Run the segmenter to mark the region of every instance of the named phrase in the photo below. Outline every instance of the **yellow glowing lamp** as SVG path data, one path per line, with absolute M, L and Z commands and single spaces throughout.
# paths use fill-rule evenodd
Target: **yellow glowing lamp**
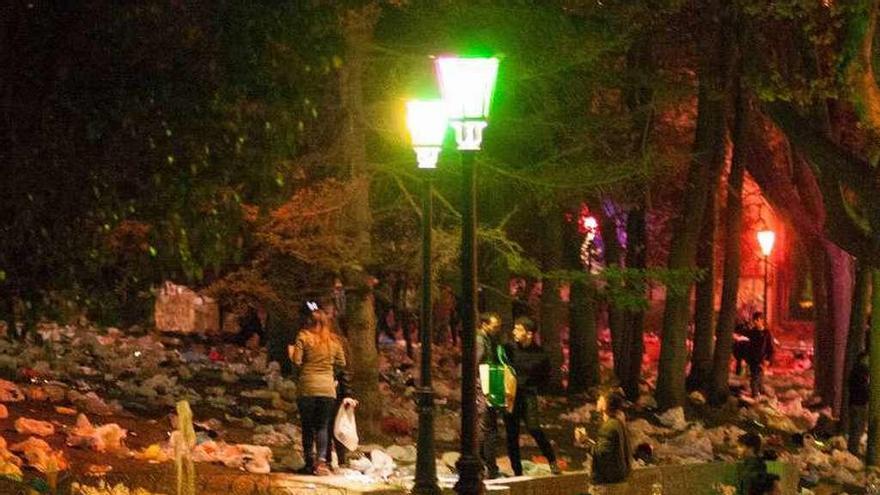
M 757 233 L 757 240 L 763 255 L 766 257 L 769 257 L 773 249 L 775 242 L 775 233 L 771 230 L 762 230 Z
M 441 91 L 448 115 L 455 132 L 459 150 L 479 150 L 482 142 L 482 131 L 487 125 L 491 100 L 497 76 L 499 62 L 497 58 L 475 58 L 439 57 L 435 63 Z
M 419 168 L 432 169 L 436 167 L 448 122 L 444 103 L 440 100 L 432 101 L 412 100 L 407 103 L 407 123 L 413 147 L 416 153 Z

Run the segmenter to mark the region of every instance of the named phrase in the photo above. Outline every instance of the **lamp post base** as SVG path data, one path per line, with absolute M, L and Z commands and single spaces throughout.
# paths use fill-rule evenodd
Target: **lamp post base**
M 441 491 L 437 482 L 436 469 L 436 464 L 433 434 L 434 428 L 434 391 L 429 387 L 421 387 L 416 392 L 416 399 L 418 406 L 419 422 L 415 482 L 411 493 L 419 495 L 440 495 Z
M 483 481 L 483 463 L 478 457 L 465 454 L 460 457 L 456 464 L 456 469 L 459 475 L 458 480 L 454 487 L 455 492 L 460 495 L 483 495 L 485 492 L 485 487 Z

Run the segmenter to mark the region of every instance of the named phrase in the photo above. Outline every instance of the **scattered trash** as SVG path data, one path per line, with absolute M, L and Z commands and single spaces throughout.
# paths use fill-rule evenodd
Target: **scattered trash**
M 43 437 L 54 435 L 55 431 L 54 425 L 48 422 L 22 417 L 20 417 L 15 421 L 14 426 L 16 431 L 21 434 L 35 435 Z
M 94 427 L 85 414 L 79 414 L 76 424 L 68 433 L 67 442 L 67 446 L 78 447 L 82 447 L 90 449 L 100 453 L 109 452 L 117 452 L 125 450 L 123 442 L 127 435 L 127 431 L 114 423 L 107 424 Z

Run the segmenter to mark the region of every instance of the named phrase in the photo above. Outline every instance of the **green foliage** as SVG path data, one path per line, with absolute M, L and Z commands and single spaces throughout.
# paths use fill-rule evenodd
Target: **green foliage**
M 112 321 L 124 315 L 119 309 L 148 299 L 150 286 L 166 278 L 192 283 L 214 278 L 247 258 L 253 242 L 252 225 L 262 209 L 279 204 L 297 185 L 303 167 L 290 159 L 312 145 L 325 117 L 314 104 L 327 90 L 326 79 L 332 76 L 336 44 L 326 28 L 329 10 L 290 3 L 220 1 L 204 7 L 176 2 L 121 3 L 95 2 L 68 8 L 40 3 L 33 15 L 13 16 L 9 21 L 27 42 L 2 47 L 7 53 L 16 52 L 7 82 L 21 100 L 7 111 L 7 120 L 17 124 L 2 138 L 10 167 L 0 195 L 0 212 L 5 220 L 0 229 L 0 267 L 6 274 L 0 296 L 18 296 L 45 305 L 49 292 L 65 291 L 74 303 Z

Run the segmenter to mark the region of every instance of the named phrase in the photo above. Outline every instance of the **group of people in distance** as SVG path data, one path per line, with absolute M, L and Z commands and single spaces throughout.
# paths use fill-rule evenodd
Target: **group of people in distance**
M 538 396 L 541 390 L 546 390 L 551 381 L 552 376 L 549 356 L 539 344 L 537 327 L 534 321 L 528 317 L 520 317 L 515 320 L 511 334 L 512 342 L 504 343 L 502 336 L 502 321 L 497 313 L 488 312 L 480 315 L 476 343 L 478 364 L 498 365 L 501 361 L 513 369 L 516 377 L 516 391 L 512 407 L 495 407 L 482 392 L 482 387 L 478 387 L 478 406 L 481 443 L 480 452 L 489 480 L 503 476 L 496 462 L 496 447 L 498 439 L 498 422 L 501 417 L 506 429 L 507 452 L 514 475 L 519 476 L 524 474 L 520 450 L 520 429 L 523 424 L 537 444 L 542 454 L 547 459 L 552 474 L 562 474 L 552 445 L 541 428 Z M 602 423 L 593 446 L 592 457 L 593 480 L 599 483 L 616 483 L 625 480 L 631 470 L 632 454 L 622 410 L 623 396 L 613 393 L 600 397 L 596 407 L 602 415 Z
M 514 476 L 524 474 L 520 445 L 520 432 L 523 424 L 546 459 L 553 474 L 561 474 L 555 450 L 542 428 L 538 396 L 552 384 L 554 374 L 548 353 L 542 347 L 537 326 L 531 318 L 523 316 L 516 319 L 509 337 L 504 339 L 501 319 L 497 313 L 489 312 L 480 314 L 476 338 L 477 365 L 503 365 L 511 369 L 516 378 L 514 399 L 502 405 L 490 400 L 479 382 L 477 389 L 477 408 L 479 419 L 480 453 L 488 479 L 503 477 L 496 460 L 496 451 L 499 438 L 498 420 L 504 420 L 507 453 Z M 338 321 L 334 300 L 328 298 L 323 305 L 313 301 L 306 301 L 300 309 L 301 326 L 294 342 L 287 351 L 297 373 L 297 401 L 301 422 L 305 466 L 297 472 L 322 476 L 331 474 L 331 461 L 334 448 L 340 464 L 344 464 L 346 448 L 333 437 L 333 423 L 340 409 L 358 407 L 353 397 L 347 365 L 349 353 L 346 339 L 337 331 Z M 625 399 L 618 393 L 612 392 L 598 398 L 597 410 L 601 415 L 601 425 L 592 444 L 592 473 L 594 482 L 602 484 L 623 482 L 631 472 L 633 455 L 622 409 Z M 749 366 L 751 395 L 757 399 L 763 392 L 764 366 L 773 355 L 773 338 L 766 326 L 763 313 L 755 312 L 747 326 L 740 327 L 736 332 L 741 336 L 734 349 L 738 373 L 742 370 L 743 360 Z M 740 494 L 779 494 L 779 478 L 768 473 L 759 435 L 748 433 L 738 439 L 745 459 L 742 466 Z M 862 351 L 848 378 L 850 413 L 849 449 L 856 454 L 865 428 L 869 382 L 868 352 Z M 638 458 L 640 445 L 635 454 Z

